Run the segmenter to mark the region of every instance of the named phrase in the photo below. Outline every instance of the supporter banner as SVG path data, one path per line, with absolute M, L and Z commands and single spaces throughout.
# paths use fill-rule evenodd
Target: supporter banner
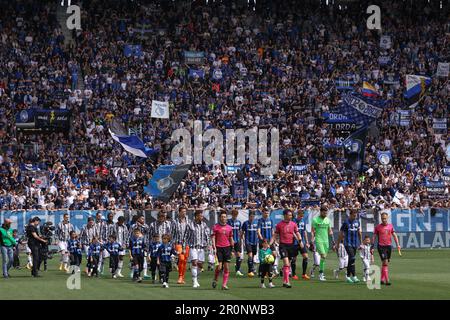
M 378 59 L 378 63 L 381 65 L 388 65 L 391 61 L 391 57 L 387 55 L 380 55 Z
M 141 45 L 130 45 L 128 44 L 124 46 L 123 52 L 126 57 L 134 56 L 135 57 L 139 57 L 143 56 L 142 47 Z
M 232 174 L 237 173 L 240 168 L 241 170 L 241 166 L 239 165 L 229 165 L 231 166 L 226 166 L 226 170 L 228 174 Z
M 190 51 L 184 51 L 184 59 L 186 64 L 201 64 L 204 62 L 205 56 L 204 52 Z
M 440 198 L 445 197 L 445 184 L 443 180 L 438 180 L 440 181 L 427 181 L 425 182 L 425 186 L 427 190 L 428 196 L 431 198 Z
M 355 82 L 352 80 L 338 79 L 335 81 L 336 89 L 339 90 L 353 90 Z
M 245 182 L 233 182 L 232 189 L 232 197 L 238 199 L 243 199 L 247 198 L 248 192 L 248 185 L 247 181 L 243 181 Z
M 156 118 L 169 119 L 169 102 L 167 101 L 161 101 L 153 100 L 152 103 L 151 116 L 152 118 Z
M 342 101 L 339 105 L 333 112 L 344 115 L 354 122 L 358 124 L 369 124 L 381 116 L 386 101 L 379 99 L 374 99 L 367 97 L 365 97 L 358 93 L 354 92 L 353 93 L 343 94 Z
M 196 79 L 201 78 L 203 79 L 205 74 L 204 75 L 204 71 L 200 69 L 194 69 L 190 68 L 189 71 L 188 77 Z
M 433 131 L 436 133 L 441 133 L 445 134 L 447 131 L 447 118 L 433 118 Z
M 392 45 L 391 37 L 386 35 L 384 35 L 380 37 L 380 47 L 384 49 L 390 49 Z
M 439 62 L 437 68 L 437 70 L 436 75 L 439 77 L 447 77 L 449 76 L 450 68 L 450 63 L 447 63 Z
M 377 151 L 377 158 L 379 162 L 383 165 L 387 165 L 391 162 L 392 158 L 392 154 L 391 151 Z
M 168 202 L 173 194 L 176 190 L 184 177 L 185 177 L 191 165 L 160 165 L 154 173 L 152 177 L 149 181 L 148 187 L 144 187 L 144 192 L 149 194 L 155 198 L 163 201 Z
M 345 148 L 345 153 L 346 161 L 345 165 L 348 170 L 361 171 L 363 166 L 366 141 L 367 136 L 368 132 L 368 127 L 364 127 L 353 133 L 345 140 L 343 144 Z
M 404 126 L 409 127 L 410 123 L 411 114 L 411 110 L 397 110 L 398 115 L 398 123 L 400 126 Z
M 443 179 L 446 185 L 449 186 L 450 186 L 450 166 L 447 166 L 443 168 Z
M 35 129 L 56 130 L 60 129 L 64 130 L 68 130 L 70 127 L 70 120 L 71 114 L 69 110 L 54 110 L 40 109 L 35 109 Z
M 291 168 L 293 172 L 297 173 L 298 174 L 306 174 L 308 167 L 308 165 L 293 165 Z
M 398 74 L 392 73 L 387 73 L 384 78 L 383 80 L 384 84 L 389 85 L 399 85 L 400 83 L 400 78 Z

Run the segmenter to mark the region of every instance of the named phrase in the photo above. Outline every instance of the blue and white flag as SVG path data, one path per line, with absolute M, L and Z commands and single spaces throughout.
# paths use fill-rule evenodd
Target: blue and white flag
M 141 57 L 143 54 L 141 45 L 130 45 L 128 44 L 124 46 L 123 52 L 126 57 L 134 56 L 135 57 Z
M 413 109 L 423 97 L 425 94 L 426 90 L 431 84 L 431 78 L 423 76 L 417 75 L 406 75 L 406 92 L 404 93 L 404 97 L 408 106 Z
M 386 101 L 379 99 L 374 99 L 370 97 L 366 97 L 359 93 L 355 92 L 351 92 L 342 96 L 342 101 L 337 108 L 333 110 L 333 114 L 334 113 L 340 114 L 348 117 L 348 119 L 358 124 L 368 125 L 375 120 L 380 117 L 385 107 Z
M 136 156 L 146 158 L 150 155 L 154 155 L 157 151 L 151 148 L 146 147 L 142 141 L 138 136 L 131 135 L 118 135 L 113 132 L 109 128 L 109 131 L 113 139 L 122 145 L 125 150 Z
M 384 165 L 389 165 L 392 159 L 392 155 L 391 151 L 377 151 L 377 158 L 380 163 Z
M 152 100 L 152 102 L 151 117 L 154 118 L 169 119 L 169 102 L 167 101 L 162 101 Z
M 204 79 L 204 71 L 200 69 L 194 69 L 190 68 L 188 77 L 191 78 L 196 78 L 194 79 L 200 78 Z

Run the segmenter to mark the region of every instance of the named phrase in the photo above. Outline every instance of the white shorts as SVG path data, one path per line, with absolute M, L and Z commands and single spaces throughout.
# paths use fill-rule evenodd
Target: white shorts
M 26 253 L 29 254 L 30 253 L 31 255 L 31 250 L 28 245 L 24 246 L 26 247 Z
M 123 250 L 119 251 L 119 256 L 125 256 L 126 254 L 126 250 Z
M 87 257 L 88 256 L 89 248 L 89 246 L 84 246 L 84 250 Z
M 66 253 L 67 249 L 67 242 L 65 241 L 59 241 L 58 244 L 59 251 L 65 251 Z
M 364 267 L 365 271 L 367 269 L 370 269 L 370 259 L 362 259 L 362 260 Z
M 103 258 L 107 258 L 111 255 L 109 253 L 105 248 L 102 253 Z
M 196 260 L 200 262 L 204 262 L 205 260 L 205 250 L 203 249 L 196 249 L 190 248 L 189 253 L 189 261 L 191 261 Z
M 344 256 L 346 257 L 339 257 L 339 268 L 342 269 L 346 268 L 348 265 L 348 256 Z

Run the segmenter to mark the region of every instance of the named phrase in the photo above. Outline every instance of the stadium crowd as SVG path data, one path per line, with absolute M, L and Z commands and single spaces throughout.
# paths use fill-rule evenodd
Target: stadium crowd
M 362 2 L 328 5 L 323 1 L 306 1 L 300 6 L 294 1 L 271 2 L 258 0 L 244 9 L 224 1 L 211 1 L 206 5 L 183 6 L 178 1 L 152 5 L 126 1 L 82 1 L 82 30 L 73 31 L 74 42 L 64 47 L 64 35 L 56 19 L 54 3 L 49 1 L 3 2 L 0 20 L 0 209 L 12 210 L 29 209 L 174 209 L 181 204 L 199 208 L 237 206 L 256 208 L 299 207 L 304 200 L 320 200 L 344 208 L 358 202 L 366 206 L 386 208 L 450 207 L 447 185 L 444 198 L 431 199 L 423 185 L 425 178 L 433 180 L 441 177 L 443 167 L 450 163 L 445 150 L 449 133 L 436 134 L 433 130 L 432 118 L 449 118 L 450 84 L 447 78 L 434 77 L 438 62 L 450 61 L 450 39 L 449 8 L 417 1 L 411 6 L 402 1 L 382 2 L 382 27 L 393 39 L 391 49 L 381 49 L 379 45 L 381 32 L 366 29 L 366 5 Z M 182 126 L 189 128 L 194 120 L 202 120 L 205 128 L 270 128 L 276 125 L 280 130 L 280 171 L 272 177 L 260 176 L 258 165 L 246 166 L 236 174 L 227 172 L 226 166 L 193 165 L 169 204 L 157 202 L 142 190 L 159 164 L 170 164 L 171 132 Z M 371 131 L 366 148 L 364 170 L 358 174 L 345 171 L 343 148 L 325 148 L 322 142 L 337 139 L 322 115 L 337 106 L 341 95 L 334 82 L 337 78 L 353 80 L 359 88 L 364 80 L 372 83 L 389 103 Z M 15 127 L 16 113 L 31 107 L 72 110 L 70 133 L 23 133 Z M 391 115 L 399 108 L 406 109 L 403 94 L 405 90 L 404 79 L 407 74 L 422 74 L 432 77 L 432 83 L 427 93 L 412 113 L 409 127 L 402 127 L 391 121 Z M 114 118 L 141 134 L 146 145 L 160 150 L 158 154 L 146 159 L 132 156 L 110 137 L 107 126 Z M 185 50 L 205 52 L 204 77 L 191 77 L 183 56 Z M 170 120 L 150 118 L 151 100 L 170 101 Z M 248 180 L 248 199 L 232 199 L 231 192 L 233 180 Z M 39 188 L 30 172 L 46 172 L 49 182 L 48 188 Z M 124 44 L 142 45 L 142 56 L 124 56 Z M 379 164 L 377 150 L 393 152 L 390 165 Z M 300 174 L 292 170 L 292 165 L 307 165 L 306 173 Z M 387 84 L 385 79 L 393 74 L 398 83 Z M 390 56 L 390 62 L 380 64 L 379 56 Z

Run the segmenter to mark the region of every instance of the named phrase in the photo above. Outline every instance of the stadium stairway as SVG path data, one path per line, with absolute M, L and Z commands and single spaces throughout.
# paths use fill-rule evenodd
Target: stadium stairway
M 57 3 L 56 14 L 57 20 L 63 35 L 64 35 L 64 43 L 65 47 L 75 47 L 76 44 L 73 31 L 68 29 L 66 23 L 67 19 L 70 15 L 66 12 L 68 5 L 67 1 L 64 1 L 64 5 L 62 6 L 59 0 L 55 3 Z M 82 75 L 82 70 L 78 64 L 78 74 L 77 89 L 84 90 L 84 80 L 83 82 L 84 77 Z M 71 4 L 77 4 L 81 9 L 81 3 L 76 3 L 75 1 L 71 1 Z

